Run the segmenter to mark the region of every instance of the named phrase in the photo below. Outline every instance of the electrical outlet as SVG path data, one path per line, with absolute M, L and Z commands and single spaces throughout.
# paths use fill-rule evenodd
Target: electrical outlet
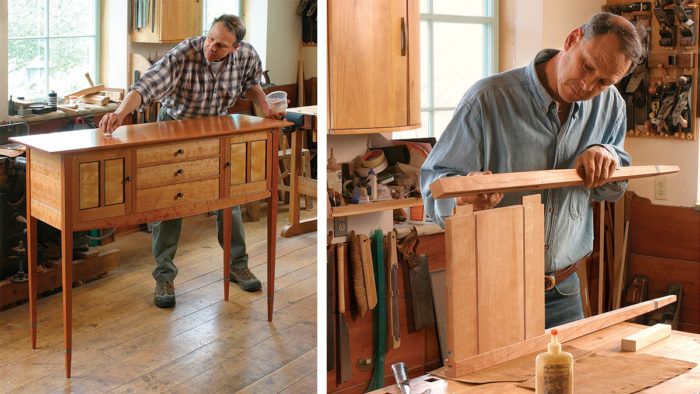
M 347 217 L 337 217 L 333 219 L 333 224 L 334 236 L 336 237 L 347 236 L 348 234 L 348 221 Z
M 655 187 L 654 193 L 656 201 L 657 200 L 666 200 L 667 198 L 667 194 L 668 190 L 667 189 L 666 178 L 664 177 L 657 177 L 656 176 L 654 185 Z

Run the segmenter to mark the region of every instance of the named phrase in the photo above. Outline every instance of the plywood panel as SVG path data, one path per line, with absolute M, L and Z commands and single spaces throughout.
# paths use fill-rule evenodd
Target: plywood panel
M 677 207 L 652 204 L 650 200 L 632 194 L 631 201 L 629 247 L 630 253 L 648 256 L 654 256 L 671 259 L 700 262 L 700 215 L 700 211 L 687 207 Z
M 266 162 L 267 156 L 266 152 L 267 140 L 260 140 L 250 142 L 250 175 L 249 182 L 265 181 L 266 177 Z
M 100 204 L 99 181 L 100 181 L 99 176 L 100 169 L 99 162 L 95 162 L 81 163 L 79 166 L 79 208 L 81 209 L 97 208 Z
M 238 185 L 246 182 L 247 158 L 247 145 L 244 141 L 243 143 L 235 143 L 231 144 L 230 148 L 231 178 L 230 176 L 231 185 Z
M 522 208 L 518 206 L 476 212 L 477 278 L 479 353 L 483 353 L 524 340 L 524 318 L 523 235 L 523 223 Z
M 545 327 L 544 272 L 544 207 L 539 194 L 523 197 L 523 227 L 524 267 L 524 293 L 525 307 L 524 311 L 525 327 L 525 338 L 532 338 L 543 334 Z
M 124 203 L 125 199 L 124 190 L 124 159 L 122 158 L 105 160 L 104 165 L 104 175 L 105 205 L 111 205 Z
M 700 325 L 700 283 L 700 262 L 696 262 L 632 254 L 629 257 L 628 278 L 631 278 L 639 274 L 647 276 L 648 280 L 647 298 L 659 297 L 667 294 L 669 284 L 673 282 L 683 283 L 683 291 L 680 308 L 679 322 L 697 326 Z

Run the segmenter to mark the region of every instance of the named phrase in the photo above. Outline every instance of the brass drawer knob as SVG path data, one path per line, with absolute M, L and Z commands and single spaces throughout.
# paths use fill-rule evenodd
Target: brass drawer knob
M 226 162 L 225 164 L 225 168 L 229 168 L 231 167 L 231 163 L 230 162 Z
M 183 169 L 179 169 L 176 171 L 176 175 L 180 175 L 184 174 L 184 170 Z
M 125 179 L 126 182 L 131 182 L 132 178 L 131 176 L 126 176 Z
M 176 200 L 178 198 L 182 198 L 184 197 L 184 193 L 182 192 L 178 192 L 176 196 Z

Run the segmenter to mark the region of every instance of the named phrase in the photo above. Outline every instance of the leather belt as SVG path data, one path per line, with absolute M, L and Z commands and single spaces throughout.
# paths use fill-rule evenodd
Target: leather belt
M 545 274 L 545 291 L 548 291 L 554 288 L 556 284 L 561 283 L 577 271 L 578 267 L 587 257 L 587 256 L 574 263 L 567 267 L 555 272 L 549 274 Z

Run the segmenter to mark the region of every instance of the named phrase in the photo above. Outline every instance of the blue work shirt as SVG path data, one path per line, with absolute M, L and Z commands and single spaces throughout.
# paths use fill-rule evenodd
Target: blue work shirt
M 631 158 L 623 149 L 626 125 L 625 102 L 615 87 L 611 86 L 592 99 L 573 103 L 563 126 L 557 115 L 557 105 L 538 78 L 535 65 L 553 57 L 558 51 L 549 49 L 541 51 L 527 67 L 512 70 L 485 78 L 474 84 L 463 97 L 453 117 L 421 169 L 421 187 L 427 215 L 444 227 L 444 218 L 452 214 L 456 201 L 452 198 L 434 200 L 428 186 L 441 177 L 466 175 L 470 172 L 488 170 L 497 173 L 573 168 L 577 156 L 591 146 L 603 146 L 617 158 L 619 166 L 630 166 Z M 541 192 L 514 192 L 505 194 L 499 206 L 520 204 L 522 195 L 540 193 L 545 206 L 545 272 L 554 272 L 570 265 L 590 253 L 593 245 L 593 220 L 591 199 L 613 201 L 622 196 L 627 182 L 612 182 L 591 191 L 581 186 L 560 188 Z

